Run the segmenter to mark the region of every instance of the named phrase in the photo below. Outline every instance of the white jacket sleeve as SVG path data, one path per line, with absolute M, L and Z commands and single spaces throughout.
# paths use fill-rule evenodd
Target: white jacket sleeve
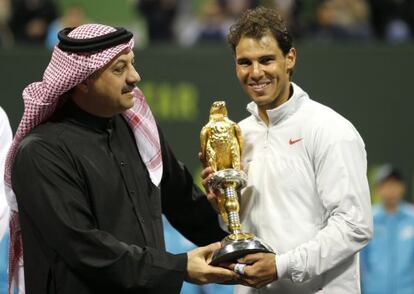
M 4 169 L 7 153 L 11 144 L 12 138 L 12 133 L 8 118 L 4 111 L 0 106 L 0 240 L 1 240 L 8 227 L 9 208 L 8 207 L 7 200 L 5 195 L 4 180 Z
M 315 134 L 312 147 L 313 151 L 313 162 L 317 192 L 325 209 L 326 226 L 318 232 L 314 238 L 290 251 L 276 257 L 276 261 L 279 278 L 288 278 L 295 282 L 302 282 L 328 271 L 363 248 L 372 236 L 372 218 L 369 189 L 366 175 L 367 169 L 366 153 L 363 142 L 356 130 L 348 124 L 345 129 L 331 128 Z

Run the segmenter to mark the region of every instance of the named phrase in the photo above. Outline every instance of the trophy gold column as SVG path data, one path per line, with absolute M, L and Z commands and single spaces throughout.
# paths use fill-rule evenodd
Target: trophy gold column
M 221 241 L 221 248 L 214 252 L 211 264 L 216 265 L 222 262 L 234 261 L 243 256 L 250 253 L 261 252 L 269 252 L 274 253 L 270 247 L 261 241 L 251 233 L 243 232 L 239 216 L 239 200 L 238 193 L 246 184 L 247 175 L 241 170 L 241 156 L 243 145 L 240 127 L 234 122 L 227 117 L 227 109 L 224 101 L 217 101 L 212 104 L 210 111 L 209 121 L 201 130 L 200 138 L 202 159 L 215 171 L 209 182 L 209 186 L 220 192 L 217 198 L 218 208 L 222 219 L 226 225 L 230 234 Z

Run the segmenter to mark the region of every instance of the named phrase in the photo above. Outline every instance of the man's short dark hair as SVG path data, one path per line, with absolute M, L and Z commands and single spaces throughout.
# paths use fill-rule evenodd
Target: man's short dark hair
M 293 40 L 287 29 L 287 27 L 284 21 L 280 15 L 276 10 L 263 7 L 259 7 L 254 9 L 250 9 L 243 13 L 236 23 L 230 27 L 230 31 L 227 38 L 234 52 L 240 40 L 244 36 L 256 39 L 258 40 L 266 34 L 270 32 L 277 42 L 284 55 L 286 55 L 292 47 Z

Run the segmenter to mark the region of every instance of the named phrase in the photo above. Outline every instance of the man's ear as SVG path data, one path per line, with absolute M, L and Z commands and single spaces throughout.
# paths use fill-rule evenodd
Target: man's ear
M 292 47 L 286 55 L 286 69 L 290 72 L 292 71 L 295 65 L 296 61 L 296 49 Z
M 78 87 L 78 90 L 85 94 L 88 93 L 89 89 L 89 85 L 90 83 L 89 79 L 86 79 L 76 86 L 77 89 Z

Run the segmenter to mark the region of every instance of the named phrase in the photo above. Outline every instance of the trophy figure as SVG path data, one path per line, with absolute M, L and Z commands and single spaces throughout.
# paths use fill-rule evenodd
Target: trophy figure
M 247 254 L 258 252 L 269 252 L 274 253 L 272 249 L 261 241 L 251 233 L 243 232 L 239 216 L 239 208 L 238 193 L 246 184 L 246 175 L 241 169 L 241 154 L 243 145 L 240 127 L 234 122 L 227 117 L 227 109 L 224 101 L 217 101 L 212 104 L 210 111 L 209 122 L 202 128 L 200 136 L 201 150 L 201 158 L 212 168 L 214 172 L 209 182 L 209 186 L 220 192 L 217 198 L 217 202 L 220 215 L 227 227 L 230 234 L 221 241 L 221 248 L 215 251 L 211 263 L 213 265 L 217 265 L 223 262 L 229 262 L 234 261 Z

